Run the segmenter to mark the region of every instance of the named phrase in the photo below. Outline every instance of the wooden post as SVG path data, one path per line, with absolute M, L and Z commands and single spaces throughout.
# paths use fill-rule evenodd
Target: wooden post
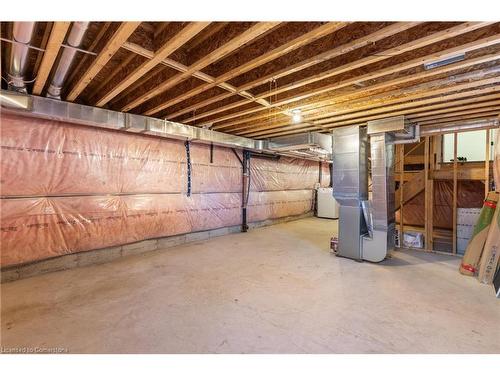
M 435 145 L 434 145 L 436 157 L 434 170 L 437 170 L 441 169 L 441 165 L 443 161 L 443 149 L 442 151 L 443 145 L 443 135 L 439 135 L 435 137 Z
M 489 180 L 490 160 L 490 129 L 486 129 L 486 138 L 485 159 L 485 200 L 489 191 Z
M 429 242 L 428 239 L 429 230 L 428 226 L 429 206 L 428 189 L 429 155 L 429 138 L 430 137 L 426 136 L 424 142 L 424 184 L 425 188 L 424 193 L 424 222 L 425 244 L 425 248 L 427 251 Z
M 454 132 L 454 142 L 453 165 L 453 222 L 452 227 L 453 231 L 452 244 L 452 250 L 453 254 L 457 254 L 457 192 L 458 188 L 457 183 L 458 170 L 457 157 L 457 153 L 458 139 L 457 132 Z
M 428 181 L 429 187 L 429 208 L 430 212 L 428 217 L 429 227 L 429 233 L 428 237 L 429 241 L 428 251 L 434 251 L 433 238 L 433 233 L 434 233 L 433 229 L 434 197 L 434 174 L 433 176 L 435 162 L 434 143 L 436 137 L 429 137 L 429 155 L 430 161 Z
M 429 166 L 431 162 L 430 156 L 431 146 L 430 137 L 426 135 L 425 139 L 424 152 L 424 162 L 425 184 L 425 247 L 428 252 L 433 250 L 433 194 L 433 181 L 430 177 L 430 173 Z

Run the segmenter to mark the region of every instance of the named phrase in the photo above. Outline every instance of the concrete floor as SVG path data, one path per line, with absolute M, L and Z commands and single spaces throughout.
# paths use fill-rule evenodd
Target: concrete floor
M 1 285 L 1 347 L 60 347 L 72 353 L 414 353 L 500 353 L 500 300 L 496 299 L 492 289 L 458 273 L 459 258 L 413 251 L 396 252 L 392 258 L 380 264 L 361 263 L 333 256 L 328 250 L 329 239 L 336 228 L 336 221 L 310 218 L 253 230 L 246 234 L 234 234 L 206 241 L 130 257 L 110 263 L 48 274 Z

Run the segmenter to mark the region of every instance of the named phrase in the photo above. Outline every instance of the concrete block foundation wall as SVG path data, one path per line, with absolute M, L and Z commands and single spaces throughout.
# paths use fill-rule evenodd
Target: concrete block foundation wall
M 191 191 L 188 195 L 187 155 L 184 142 L 131 133 L 126 133 L 16 115 L 1 114 L 1 121 L 1 231 L 0 266 L 5 270 L 55 258 L 100 249 L 107 249 L 105 258 L 140 251 L 132 244 L 150 239 L 193 234 L 194 238 L 204 232 L 226 233 L 224 228 L 238 227 L 241 223 L 242 169 L 239 161 L 230 148 L 213 147 L 213 154 L 209 145 L 192 143 L 190 147 L 191 167 Z M 251 159 L 251 189 L 248 208 L 248 222 L 257 222 L 308 214 L 313 206 L 314 186 L 319 180 L 321 170 L 323 187 L 329 185 L 328 167 L 317 162 L 290 158 L 276 160 Z M 75 255 L 76 263 L 89 262 Z

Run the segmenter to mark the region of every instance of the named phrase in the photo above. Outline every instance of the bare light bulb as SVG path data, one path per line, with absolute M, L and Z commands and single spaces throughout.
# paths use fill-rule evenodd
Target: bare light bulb
M 301 110 L 299 109 L 292 111 L 292 122 L 297 124 L 302 122 L 302 117 Z

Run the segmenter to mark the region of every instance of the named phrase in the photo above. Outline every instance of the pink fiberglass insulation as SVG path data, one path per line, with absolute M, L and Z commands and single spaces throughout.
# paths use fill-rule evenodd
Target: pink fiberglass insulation
M 180 141 L 62 123 L 48 120 L 6 115 L 2 115 L 1 186 L 2 196 L 100 194 L 133 193 L 165 193 L 186 192 L 187 187 L 186 154 L 184 143 Z M 214 146 L 213 163 L 210 163 L 210 147 L 205 145 L 191 144 L 191 152 L 193 192 L 241 192 L 241 166 L 231 149 Z
M 2 266 L 24 263 L 65 254 L 134 242 L 147 239 L 241 224 L 240 194 L 234 193 L 217 193 L 215 194 L 194 194 L 189 197 L 182 194 L 161 194 L 110 196 L 91 196 L 8 199 L 2 199 L 1 262 Z
M 255 158 L 251 160 L 251 190 L 257 191 L 311 189 L 319 182 L 319 163 L 315 161 L 301 159 L 297 159 L 285 157 L 281 157 L 280 160 Z M 328 180 L 328 175 L 324 177 Z
M 327 163 L 322 163 L 321 166 L 322 166 L 321 187 L 329 187 L 331 182 L 330 179 L 331 179 L 330 172 L 330 165 Z
M 147 239 L 212 229 L 241 224 L 242 171 L 241 164 L 230 148 L 218 147 L 194 143 L 190 144 L 192 195 L 187 197 L 187 159 L 184 141 L 161 138 L 2 113 L 1 118 L 1 243 L 0 266 L 16 265 L 72 253 L 125 244 Z M 314 185 L 319 181 L 319 170 L 322 169 L 322 185 L 327 186 L 330 178 L 327 164 L 286 157 L 279 160 L 251 158 L 252 187 L 248 207 L 248 222 L 302 214 L 311 211 Z
M 303 214 L 312 210 L 313 204 L 314 190 L 291 190 L 288 191 L 251 192 L 249 197 L 248 206 L 248 221 L 251 222 L 259 221 Z

